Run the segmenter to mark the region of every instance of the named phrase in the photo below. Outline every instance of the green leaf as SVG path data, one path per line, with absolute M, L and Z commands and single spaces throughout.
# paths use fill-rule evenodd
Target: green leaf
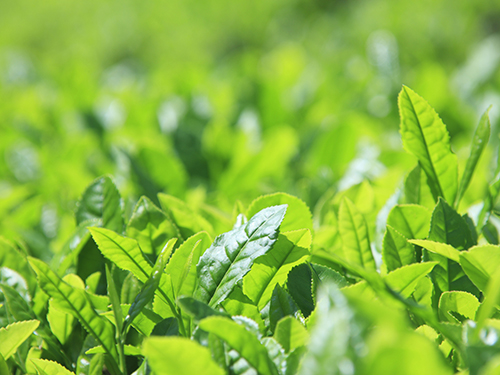
M 304 320 L 301 314 L 299 308 L 290 294 L 277 283 L 273 292 L 270 303 L 269 312 L 269 318 L 270 322 L 269 327 L 272 332 L 274 332 L 278 321 L 287 316 L 292 316 L 300 320 Z
M 9 368 L 3 356 L 0 353 L 0 374 L 9 374 Z
M 179 238 L 180 234 L 178 229 L 171 221 L 169 217 L 164 212 L 154 205 L 152 201 L 143 195 L 140 199 L 135 208 L 131 218 L 127 225 L 126 232 L 127 236 L 137 240 L 142 251 L 147 254 L 158 255 L 169 239 L 174 237 Z
M 181 235 L 181 239 L 186 239 L 195 234 L 202 231 L 206 231 L 211 234 L 213 233 L 213 227 L 209 222 L 200 215 L 192 210 L 187 204 L 175 197 L 161 193 L 157 195 L 162 208 L 170 217 L 173 222 L 179 230 Z
M 77 224 L 93 219 L 98 219 L 102 220 L 102 226 L 120 233 L 122 232 L 124 223 L 122 214 L 121 199 L 119 192 L 111 178 L 107 176 L 103 176 L 92 182 L 86 189 L 78 203 L 76 214 Z
M 309 338 L 309 334 L 304 325 L 294 318 L 290 316 L 286 316 L 277 323 L 274 335 L 275 338 L 281 345 L 285 350 L 286 354 L 301 346 L 307 345 Z
M 40 375 L 74 375 L 74 373 L 70 371 L 58 363 L 49 360 L 41 359 L 31 359 L 32 362 L 36 368 Z
M 312 271 L 316 274 L 316 278 L 320 281 L 315 285 L 323 283 L 334 283 L 338 288 L 342 288 L 349 285 L 349 284 L 345 277 L 341 275 L 341 274 L 334 270 L 329 267 L 318 264 L 311 263 Z
M 470 183 L 473 174 L 480 157 L 489 140 L 491 127 L 488 114 L 491 109 L 491 105 L 482 116 L 475 131 L 472 141 L 470 154 L 461 180 L 455 206 L 458 208 L 460 202 Z
M 218 311 L 212 308 L 206 304 L 191 297 L 180 297 L 177 301 L 178 305 L 182 308 L 182 310 L 192 316 L 196 322 L 198 322 L 203 319 L 209 316 L 217 315 L 229 318 L 231 316 L 223 312 Z
M 195 342 L 185 338 L 175 337 L 151 337 L 146 339 L 143 345 L 143 352 L 155 374 L 160 375 L 191 375 L 195 374 L 214 375 L 224 375 L 225 372 L 212 360 L 209 349 L 202 346 Z
M 141 289 L 141 290 L 130 307 L 128 313 L 123 322 L 123 332 L 127 332 L 128 327 L 141 312 L 144 308 L 153 298 L 162 278 L 166 264 L 168 261 L 177 240 L 177 238 L 169 240 L 158 257 L 156 263 L 151 272 L 150 276 Z
M 410 153 L 417 157 L 420 165 L 426 174 L 428 183 L 436 202 L 440 196 L 450 203 L 455 202 L 458 180 L 458 167 L 456 155 L 451 151 L 448 131 L 444 124 L 432 107 L 422 98 L 406 86 L 404 86 L 398 97 L 401 121 L 401 132 L 404 148 Z
M 446 201 L 439 199 L 439 200 L 432 214 L 431 223 L 428 239 L 434 241 L 448 244 L 459 250 L 469 248 L 475 244 L 469 227 L 465 219 L 456 212 Z
M 447 258 L 456 262 L 459 262 L 460 252 L 452 246 L 447 244 L 428 240 L 408 240 L 408 242 L 422 247 L 432 252 L 433 253 L 441 255 Z
M 140 248 L 137 241 L 120 235 L 108 229 L 102 228 L 88 228 L 103 255 L 114 263 L 120 268 L 132 272 L 143 284 L 148 279 L 151 273 L 152 267 L 150 263 L 145 257 Z
M 406 205 L 396 205 L 390 212 L 387 221 L 387 225 L 391 227 L 408 239 L 422 239 L 426 238 L 429 232 L 431 217 L 432 213 L 430 210 L 423 206 L 412 204 L 408 204 Z
M 257 337 L 250 332 L 243 326 L 229 319 L 221 317 L 209 317 L 200 322 L 199 327 L 204 330 L 215 335 L 226 342 L 231 348 L 235 350 L 261 375 L 278 375 L 277 368 L 269 356 L 267 349 L 262 345 Z
M 276 284 L 282 284 L 286 281 L 289 271 L 295 266 L 304 262 L 308 259 L 312 238 L 308 228 L 296 231 L 283 233 L 279 234 L 278 239 L 271 250 L 265 255 L 257 259 L 249 273 L 243 279 L 243 291 L 261 310 L 269 301 Z
M 246 217 L 251 217 L 264 208 L 274 206 L 286 204 L 288 205 L 287 213 L 280 227 L 280 231 L 283 232 L 293 231 L 303 229 L 309 229 L 309 232 L 313 230 L 312 214 L 305 202 L 291 195 L 284 193 L 273 193 L 275 194 L 265 195 L 254 200 L 249 207 L 246 213 Z
M 70 336 L 72 332 L 73 328 L 74 318 L 72 315 L 65 312 L 57 309 L 57 304 L 51 300 L 49 303 L 47 318 L 48 323 L 49 321 L 50 328 L 54 335 L 56 336 L 60 343 L 64 345 Z
M 287 284 L 287 288 L 290 294 L 306 318 L 309 316 L 314 309 L 313 282 L 313 277 L 311 269 L 309 265 L 304 263 L 295 267 L 288 273 Z
M 30 264 L 36 273 L 38 278 L 40 287 L 51 297 L 57 302 L 58 306 L 78 319 L 82 325 L 96 340 L 106 350 L 108 367 L 113 374 L 120 374 L 117 364 L 118 356 L 114 340 L 114 331 L 111 323 L 104 318 L 98 315 L 85 295 L 85 291 L 71 286 L 62 280 L 43 262 L 34 258 L 28 257 Z
M 229 296 L 221 304 L 225 311 L 232 316 L 244 316 L 250 318 L 258 324 L 260 330 L 263 332 L 265 331 L 265 327 L 260 311 L 256 305 L 252 302 L 248 296 L 244 294 L 241 288 L 237 286 L 233 290 Z
M 6 360 L 15 353 L 18 347 L 27 339 L 28 339 L 38 326 L 39 326 L 40 322 L 36 320 L 29 320 L 25 321 L 15 322 L 6 327 L 0 328 L 0 354 Z
M 418 263 L 404 266 L 393 271 L 384 277 L 384 279 L 393 290 L 400 294 L 404 298 L 408 298 L 414 291 L 420 279 L 429 274 L 438 262 L 426 262 L 422 263 Z
M 461 316 L 467 319 L 474 320 L 475 318 L 476 312 L 480 304 L 476 297 L 469 293 L 461 291 L 452 291 L 448 292 L 443 292 L 440 298 L 438 308 L 438 312 L 440 320 L 454 323 L 458 322 L 450 312 L 457 313 Z
M 409 204 L 421 204 L 421 168 L 418 164 L 414 169 L 412 169 L 405 179 L 404 188 L 405 198 L 405 202 Z
M 401 267 L 416 262 L 415 249 L 408 241 L 406 237 L 401 234 L 391 226 L 387 225 L 386 232 L 383 239 L 382 252 L 383 261 L 389 272 Z
M 140 348 L 136 347 L 137 346 L 130 345 L 126 344 L 128 345 L 124 345 L 124 354 L 128 356 L 141 356 L 143 355 Z M 92 348 L 91 348 L 84 353 L 88 354 L 105 354 L 105 352 L 102 346 L 97 346 Z
M 346 260 L 352 263 L 358 264 L 365 268 L 375 270 L 376 268 L 375 262 L 371 250 L 368 227 L 362 215 L 348 198 L 344 198 L 340 204 L 339 215 L 339 231 L 342 239 L 344 255 Z
M 194 296 L 203 302 L 207 303 L 212 307 L 216 306 L 228 296 L 234 287 L 250 270 L 255 259 L 263 255 L 272 248 L 278 236 L 278 230 L 286 211 L 286 205 L 265 208 L 253 217 L 245 224 L 217 237 L 212 245 L 201 257 L 197 267 L 199 278 L 199 284 Z
M 9 286 L 4 284 L 0 284 L 0 288 L 6 301 L 10 311 L 14 317 L 18 321 L 36 319 L 36 315 L 29 306 L 25 299 L 20 295 L 18 291 L 13 288 Z
M 500 264 L 500 246 L 490 245 L 471 247 L 469 250 L 460 253 L 460 264 L 467 275 L 472 281 L 482 292 L 486 291 L 489 280 L 497 271 Z

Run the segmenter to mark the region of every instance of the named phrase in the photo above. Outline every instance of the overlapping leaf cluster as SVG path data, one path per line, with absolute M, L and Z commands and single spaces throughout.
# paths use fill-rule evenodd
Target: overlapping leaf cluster
M 363 183 L 325 198 L 311 211 L 303 201 L 283 192 L 259 197 L 246 208 L 238 202 L 230 216 L 209 205 L 202 213 L 170 195 L 158 194 L 159 207 L 146 197 L 141 198 L 130 215 L 123 211 L 123 199 L 109 176 L 98 178 L 84 191 L 76 211 L 77 228 L 65 246 L 50 259 L 31 256 L 20 246 L 3 240 L 1 255 L 2 327 L 0 331 L 0 374 L 102 374 L 104 370 L 113 375 L 172 374 L 258 374 L 269 375 L 314 374 L 497 374 L 500 370 L 500 251 L 497 218 L 494 207 L 500 188 L 498 176 L 493 179 L 482 203 L 475 209 L 461 215 L 459 207 L 490 134 L 488 113 L 483 114 L 472 141 L 471 152 L 460 178 L 457 158 L 451 150 L 447 128 L 426 101 L 405 86 L 399 98 L 403 146 L 419 161 L 395 193 L 373 216 L 376 193 Z

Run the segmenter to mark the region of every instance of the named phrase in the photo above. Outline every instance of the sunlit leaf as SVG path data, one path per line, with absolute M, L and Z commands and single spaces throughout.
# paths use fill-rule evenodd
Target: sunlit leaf
M 4 359 L 9 359 L 9 358 L 25 340 L 29 338 L 33 332 L 39 325 L 40 322 L 36 320 L 27 320 L 10 324 L 6 327 L 0 328 L 0 353 Z

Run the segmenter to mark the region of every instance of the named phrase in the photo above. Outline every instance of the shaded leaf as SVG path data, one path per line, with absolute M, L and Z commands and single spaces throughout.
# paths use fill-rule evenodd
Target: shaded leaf
M 408 241 L 406 237 L 405 237 L 392 227 L 388 225 L 383 239 L 382 252 L 383 261 L 386 266 L 388 271 L 391 271 L 401 267 L 416 262 L 415 249 Z
M 284 349 L 287 354 L 292 351 L 301 346 L 307 345 L 309 338 L 309 334 L 304 325 L 294 318 L 289 316 L 283 318 L 277 323 L 274 335 L 275 339 L 279 342 Z
M 178 305 L 182 308 L 183 311 L 187 313 L 194 318 L 195 322 L 198 322 L 203 319 L 209 316 L 215 316 L 213 315 L 223 316 L 230 319 L 230 315 L 223 312 L 218 311 L 212 308 L 206 304 L 191 297 L 180 297 L 177 301 Z
M 313 280 L 312 272 L 308 264 L 303 263 L 295 267 L 288 273 L 287 284 L 287 288 L 290 294 L 306 318 L 309 316 L 314 309 Z
M 278 284 L 276 285 L 271 298 L 269 312 L 269 317 L 270 323 L 269 328 L 274 333 L 277 322 L 286 316 L 292 316 L 300 320 L 304 319 L 301 315 L 299 308 L 290 294 Z

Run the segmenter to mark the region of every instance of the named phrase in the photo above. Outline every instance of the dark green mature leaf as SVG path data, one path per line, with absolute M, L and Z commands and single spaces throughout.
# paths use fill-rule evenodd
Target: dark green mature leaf
M 472 281 L 482 292 L 486 291 L 489 280 L 499 268 L 500 264 L 500 247 L 493 245 L 483 245 L 470 248 L 468 251 L 460 252 L 460 264 L 467 275 Z
M 40 286 L 45 292 L 57 302 L 59 306 L 79 320 L 82 325 L 96 340 L 98 344 L 103 346 L 107 355 L 107 363 L 108 367 L 113 374 L 119 374 L 118 364 L 118 355 L 114 338 L 114 331 L 111 323 L 104 318 L 98 315 L 85 295 L 85 291 L 71 286 L 62 280 L 43 262 L 37 259 L 29 257 L 29 261 L 31 266 L 37 274 Z
M 151 273 L 152 267 L 150 263 L 143 254 L 136 240 L 124 237 L 108 229 L 102 228 L 88 228 L 103 255 L 122 269 L 130 271 L 142 282 L 146 282 Z
M 36 315 L 35 314 L 26 301 L 19 293 L 16 289 L 4 284 L 0 284 L 0 288 L 6 301 L 8 307 L 11 313 L 17 321 L 36 319 Z
M 127 236 L 137 240 L 142 251 L 148 254 L 158 255 L 170 238 L 179 238 L 180 234 L 178 229 L 164 212 L 154 205 L 152 201 L 143 195 L 137 204 L 130 220 L 127 225 L 126 232 Z
M 488 114 L 491 108 L 491 105 L 482 116 L 475 131 L 472 141 L 470 155 L 468 160 L 461 180 L 455 205 L 457 208 L 462 198 L 470 183 L 473 174 L 480 157 L 489 140 L 491 127 Z
M 349 284 L 345 277 L 341 275 L 341 274 L 334 270 L 329 267 L 318 264 L 313 263 L 309 265 L 311 265 L 313 272 L 313 277 L 319 281 L 314 283 L 316 287 L 322 283 L 334 283 L 339 288 L 343 288 Z
M 272 250 L 265 255 L 257 259 L 249 273 L 243 279 L 243 291 L 261 310 L 269 301 L 276 284 L 285 282 L 289 271 L 295 266 L 304 262 L 308 259 L 312 238 L 308 228 L 296 231 L 280 233 L 277 241 L 274 245 Z
M 3 356 L 0 353 L 0 373 L 3 374 L 9 374 L 9 368 Z
M 269 251 L 278 237 L 278 230 L 286 211 L 286 205 L 265 208 L 253 217 L 245 224 L 217 237 L 212 245 L 201 257 L 197 267 L 199 278 L 199 284 L 194 297 L 215 307 L 226 298 L 235 286 L 250 270 L 255 259 Z
M 295 267 L 288 273 L 287 284 L 287 288 L 290 294 L 306 318 L 309 316 L 314 309 L 313 282 L 313 275 L 310 266 L 306 262 Z
M 140 313 L 147 304 L 152 300 L 159 285 L 164 272 L 165 267 L 168 261 L 177 240 L 177 238 L 169 240 L 158 257 L 156 263 L 151 272 L 150 276 L 141 289 L 140 293 L 136 297 L 129 310 L 127 315 L 124 320 L 123 325 L 123 331 L 126 332 L 129 326 Z
M 78 207 L 76 213 L 76 219 L 78 224 L 91 219 L 100 219 L 102 222 L 102 226 L 120 233 L 122 232 L 124 223 L 121 205 L 121 197 L 113 181 L 107 176 L 103 176 L 92 182 L 86 189 L 78 203 Z
M 226 342 L 229 346 L 235 350 L 261 375 L 278 375 L 278 371 L 275 365 L 269 356 L 267 349 L 261 343 L 258 338 L 249 331 L 243 326 L 229 319 L 221 317 L 208 317 L 199 323 L 200 328 L 215 335 Z
M 455 202 L 458 182 L 458 165 L 456 155 L 451 151 L 448 132 L 444 124 L 432 107 L 422 98 L 404 85 L 398 99 L 401 119 L 401 132 L 404 148 L 416 157 L 427 176 L 429 186 L 436 202 L 440 196 L 451 203 Z
M 492 210 L 500 192 L 500 172 L 497 171 L 497 173 L 492 182 L 490 183 L 487 194 L 484 200 L 483 206 L 480 212 L 477 222 L 478 222 L 477 229 L 479 235 L 483 230 L 484 226 L 486 225 L 489 220 Z
M 299 308 L 290 294 L 277 283 L 273 292 L 270 303 L 269 312 L 269 317 L 270 323 L 269 327 L 272 332 L 274 332 L 277 322 L 286 316 L 292 316 L 300 320 L 303 319 L 300 312 Z
M 251 217 L 261 210 L 267 207 L 286 204 L 288 205 L 287 213 L 280 227 L 280 232 L 296 231 L 294 230 L 306 229 L 313 230 L 312 214 L 305 202 L 291 195 L 284 193 L 273 193 L 275 194 L 265 195 L 254 200 L 249 207 L 246 213 L 246 217 Z
M 245 295 L 240 287 L 236 286 L 228 297 L 221 304 L 225 311 L 229 314 L 233 316 L 244 316 L 249 318 L 256 322 L 262 332 L 266 331 L 265 330 L 265 326 L 262 318 L 261 313 L 257 306 L 253 303 L 247 295 Z
M 224 375 L 224 371 L 212 360 L 209 350 L 194 341 L 186 338 L 174 337 L 151 337 L 146 339 L 143 345 L 143 352 L 147 359 L 149 364 L 156 375 L 191 375 L 195 374 L 214 375 Z
M 371 249 L 368 227 L 362 215 L 348 198 L 344 198 L 340 205 L 339 214 L 339 230 L 342 240 L 345 259 L 350 262 L 358 264 L 367 269 L 375 270 L 376 266 Z
M 386 266 L 388 271 L 391 271 L 401 267 L 416 262 L 415 250 L 414 246 L 409 243 L 406 237 L 401 234 L 391 226 L 387 225 L 386 232 L 383 239 L 382 252 L 383 261 Z
M 440 199 L 437 204 L 432 214 L 431 225 L 428 238 L 429 240 L 448 244 L 457 249 L 467 249 L 474 245 L 475 245 L 468 225 L 465 219 L 461 216 L 444 200 Z
M 7 360 L 11 355 L 15 353 L 17 349 L 33 332 L 38 327 L 40 322 L 37 320 L 27 320 L 10 324 L 6 327 L 0 328 L 0 354 L 3 358 Z

